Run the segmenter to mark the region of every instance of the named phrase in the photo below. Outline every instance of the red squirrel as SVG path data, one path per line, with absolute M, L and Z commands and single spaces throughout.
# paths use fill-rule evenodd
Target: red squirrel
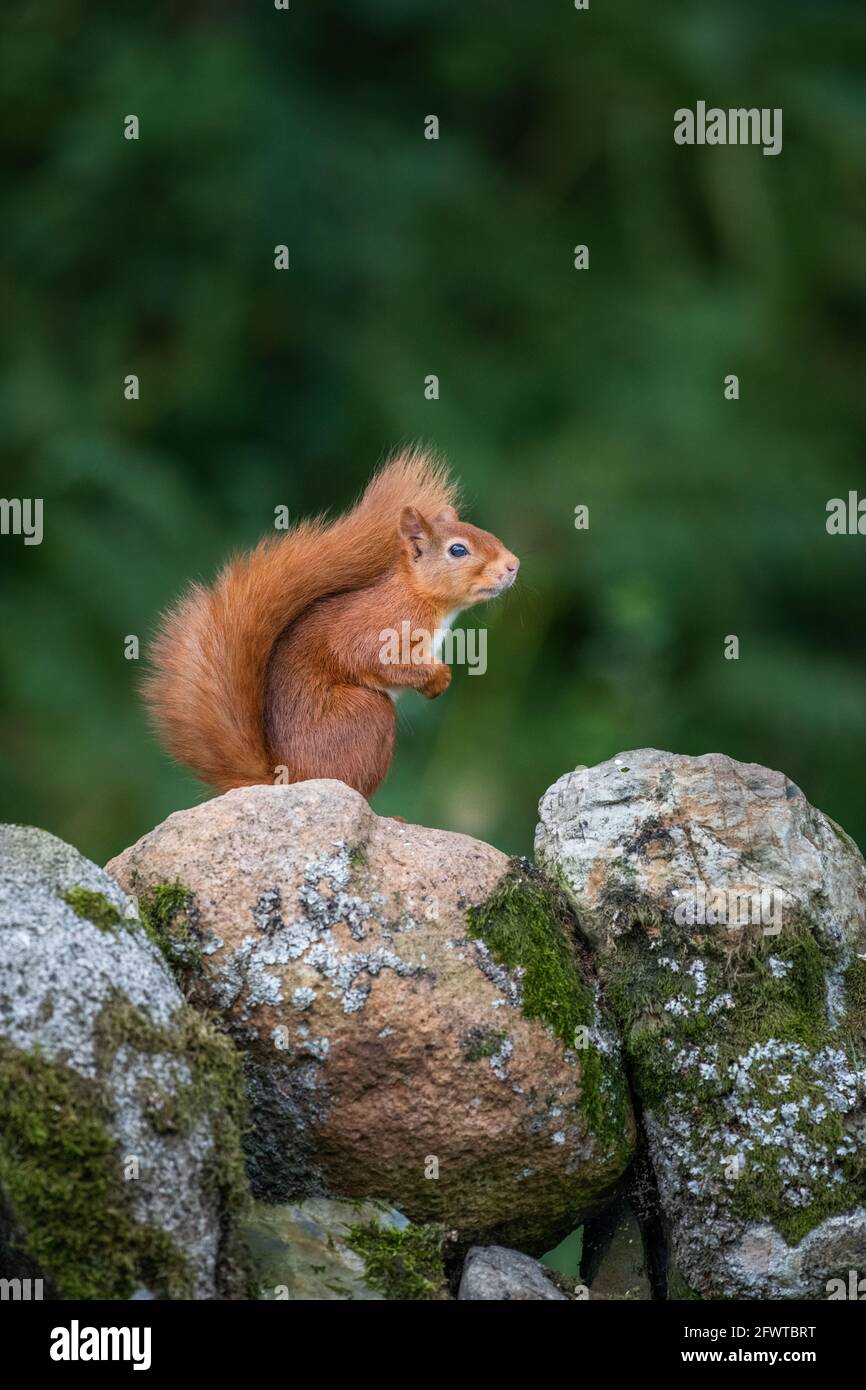
M 447 690 L 452 672 L 431 647 L 428 660 L 397 664 L 382 661 L 384 630 L 441 632 L 461 610 L 502 593 L 515 581 L 520 561 L 492 534 L 458 520 L 455 486 L 442 464 L 414 449 L 397 456 L 374 476 L 354 509 L 334 521 L 306 520 L 281 537 L 265 539 L 250 553 L 231 559 L 210 589 L 194 583 L 162 619 L 152 652 L 145 697 L 169 751 L 219 791 L 255 784 L 334 777 L 370 797 L 385 778 L 392 760 L 396 730 L 395 694 L 409 687 L 432 699 Z

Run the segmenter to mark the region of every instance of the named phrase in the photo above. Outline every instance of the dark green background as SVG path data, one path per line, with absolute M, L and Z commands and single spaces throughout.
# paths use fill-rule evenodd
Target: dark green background
M 5 496 L 43 496 L 47 530 L 41 548 L 2 537 L 2 818 L 40 823 L 101 860 L 203 793 L 157 749 L 136 699 L 141 666 L 123 659 L 124 636 L 141 635 L 189 576 L 209 576 L 229 551 L 266 531 L 280 502 L 295 514 L 348 504 L 384 451 L 418 437 L 445 451 L 464 484 L 471 519 L 499 533 L 522 557 L 521 584 L 505 601 L 464 620 L 489 624 L 489 673 L 481 680 L 459 670 L 444 700 L 405 699 L 395 767 L 375 803 L 380 810 L 483 836 L 511 851 L 530 848 L 538 795 L 564 770 L 646 744 L 693 754 L 715 749 L 781 769 L 866 844 L 863 594 L 866 537 L 826 535 L 826 500 L 866 484 L 866 217 L 866 8 L 861 4 L 593 0 L 588 14 L 566 1 L 293 0 L 289 14 L 256 3 L 15 3 L 2 16 L 4 355 L 0 388 Z M 676 148 L 674 108 L 707 103 L 784 108 L 784 152 L 774 159 L 755 148 Z M 141 375 L 141 401 L 123 401 L 126 373 Z M 291 271 L 273 270 L 274 245 L 290 245 Z M 139 143 L 122 139 L 123 116 L 141 117 Z M 740 374 L 741 400 L 722 399 L 726 373 Z M 589 273 L 571 266 L 577 242 L 591 246 Z M 424 401 L 423 378 L 438 373 L 442 399 Z M 422 138 L 428 112 L 442 121 L 438 144 Z M 728 633 L 741 638 L 740 661 L 722 659 Z M 576 504 L 590 506 L 590 531 L 574 531 Z

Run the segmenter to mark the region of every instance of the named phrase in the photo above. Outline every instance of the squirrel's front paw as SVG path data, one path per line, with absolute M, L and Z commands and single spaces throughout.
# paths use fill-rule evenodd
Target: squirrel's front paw
M 446 690 L 450 684 L 452 675 L 451 669 L 447 664 L 441 663 L 434 666 L 421 689 L 421 694 L 430 699 L 436 698 Z

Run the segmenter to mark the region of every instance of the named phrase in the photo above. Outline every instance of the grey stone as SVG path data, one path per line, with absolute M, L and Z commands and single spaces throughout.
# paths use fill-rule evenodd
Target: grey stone
M 500 1246 L 474 1246 L 468 1251 L 464 1265 L 457 1299 L 465 1301 L 569 1301 L 552 1280 L 542 1264 L 526 1254 Z
M 242 1275 L 227 1255 L 242 1216 L 214 1178 L 240 1155 L 239 1128 L 224 1107 L 223 1078 L 200 1072 L 210 1048 L 221 1059 L 228 1045 L 187 1006 L 161 955 L 145 931 L 134 905 L 105 872 L 51 834 L 27 827 L 2 826 L 0 832 L 0 1146 L 7 1183 L 0 1197 L 10 1212 L 10 1233 L 0 1263 L 13 1263 L 29 1252 L 60 1296 L 127 1297 L 174 1294 L 206 1298 L 239 1292 Z M 74 1194 L 104 1180 L 112 1187 L 112 1211 L 73 1209 L 51 1234 L 43 1228 L 44 1210 L 20 1182 L 23 1157 L 36 1168 L 44 1161 L 46 1186 L 64 1172 Z M 128 1244 L 128 1266 L 99 1260 L 97 1240 L 88 1252 L 78 1224 L 86 1218 L 105 1231 L 116 1218 L 118 1240 Z M 106 1141 L 105 1152 L 80 1158 L 73 1142 L 57 1173 L 50 1169 L 70 1127 L 88 1120 Z M 67 1115 L 54 1097 L 43 1104 L 39 1093 L 21 1095 L 22 1075 L 75 1098 Z M 186 1053 L 180 1041 L 186 1023 L 197 1041 Z M 30 1129 L 29 1110 L 43 1121 L 44 1135 Z M 86 1166 L 95 1160 L 106 1169 L 95 1174 Z M 213 1081 L 213 1096 L 201 1100 Z

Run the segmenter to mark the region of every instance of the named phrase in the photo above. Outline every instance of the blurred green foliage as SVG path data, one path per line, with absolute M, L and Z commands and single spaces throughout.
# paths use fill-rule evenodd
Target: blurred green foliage
M 489 673 L 481 680 L 460 669 L 442 701 L 403 700 L 397 760 L 374 804 L 382 811 L 483 836 L 511 851 L 530 848 L 538 795 L 562 772 L 644 744 L 691 753 L 717 750 L 779 768 L 866 844 L 863 594 L 866 537 L 826 535 L 826 500 L 866 486 L 862 455 L 866 409 L 865 7 L 833 0 L 599 2 L 581 14 L 566 0 L 471 5 L 453 0 L 297 0 L 283 13 L 266 0 L 248 4 L 18 0 L 0 19 L 4 55 L 0 119 L 4 169 L 3 495 L 45 498 L 45 542 L 2 537 L 2 818 L 43 824 L 101 860 L 204 793 L 156 747 L 136 697 L 141 664 L 123 659 L 126 634 L 147 638 L 157 614 L 190 576 L 210 576 L 228 552 L 269 530 L 278 503 L 295 514 L 346 506 L 386 450 L 419 437 L 443 450 L 464 482 L 469 518 L 501 535 L 522 557 L 521 584 L 505 601 L 463 619 L 489 625 Z M 784 150 L 775 159 L 752 147 L 684 148 L 673 145 L 673 110 L 696 103 L 783 108 Z M 141 401 L 123 400 L 126 373 L 141 375 Z M 740 374 L 741 400 L 724 400 L 723 377 Z M 573 269 L 575 244 L 590 245 L 590 271 Z M 123 139 L 125 114 L 140 116 L 140 141 Z M 288 273 L 273 269 L 276 243 L 292 250 Z M 740 661 L 723 659 L 725 635 L 740 636 Z M 441 400 L 424 400 L 427 374 L 440 374 Z M 428 113 L 442 122 L 438 143 L 422 138 Z M 590 507 L 590 530 L 574 529 L 577 504 Z

